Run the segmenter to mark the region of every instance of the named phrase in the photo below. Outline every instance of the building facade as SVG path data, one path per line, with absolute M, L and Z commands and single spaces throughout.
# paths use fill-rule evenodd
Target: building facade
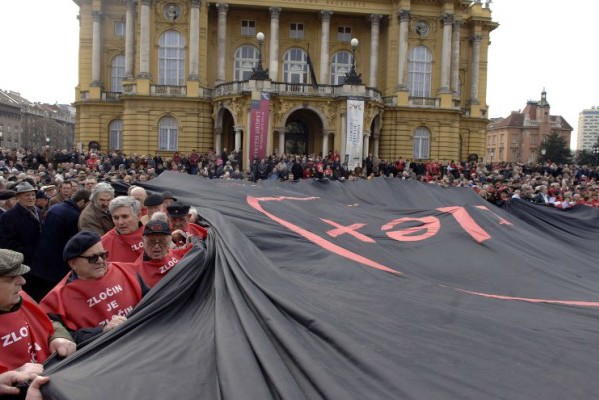
M 40 148 L 48 145 L 58 149 L 68 149 L 72 147 L 74 142 L 75 120 L 75 110 L 72 106 L 55 104 L 53 105 L 30 101 L 22 96 L 17 92 L 0 90 L 0 146 L 7 148 Z
M 595 145 L 599 144 L 599 107 L 592 106 L 592 108 L 583 110 L 579 115 L 577 137 L 577 150 L 581 151 L 582 150 L 593 151 Z
M 77 114 L 76 141 L 84 147 L 91 145 L 137 154 L 182 152 L 233 149 L 241 151 L 245 165 L 258 154 L 256 146 L 268 153 L 307 153 L 326 154 L 332 150 L 348 156 L 350 145 L 364 157 L 370 152 L 383 159 L 424 159 L 457 160 L 485 152 L 487 56 L 491 31 L 498 26 L 491 18 L 491 10 L 479 0 L 401 0 L 397 1 L 293 0 L 272 2 L 240 1 L 214 3 L 198 0 L 75 0 L 80 8 L 79 82 L 75 92 Z M 359 73 L 347 82 L 346 77 L 353 68 Z
M 547 100 L 547 93 L 543 90 L 540 101 L 528 101 L 524 110 L 512 113 L 507 117 L 492 120 L 487 127 L 485 160 L 493 162 L 512 162 L 531 163 L 537 161 L 541 145 L 551 133 L 558 133 L 569 146 L 571 134 L 573 129 L 563 117 L 550 114 L 550 105 Z

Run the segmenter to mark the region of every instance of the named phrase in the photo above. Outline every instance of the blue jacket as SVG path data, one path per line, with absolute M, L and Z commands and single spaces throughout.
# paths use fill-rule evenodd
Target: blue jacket
M 43 226 L 43 219 L 42 214 L 36 206 L 35 211 L 38 217 L 37 220 L 31 212 L 20 204 L 18 202 L 15 206 L 0 216 L 0 248 L 10 249 L 15 251 L 20 252 L 24 255 L 24 265 L 31 265 L 32 256 Z
M 36 246 L 31 265 L 32 270 L 31 273 L 51 283 L 56 284 L 70 271 L 68 264 L 63 261 L 63 250 L 68 240 L 78 232 L 78 222 L 80 210 L 76 203 L 69 198 L 63 202 L 57 204 L 51 207 L 47 214 L 42 232 Z

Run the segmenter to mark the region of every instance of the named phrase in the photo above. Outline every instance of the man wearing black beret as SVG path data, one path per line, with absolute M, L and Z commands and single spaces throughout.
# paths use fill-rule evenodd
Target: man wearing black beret
M 4 191 L 0 191 L 0 216 L 13 207 L 16 203 L 16 192 L 15 192 L 11 190 L 2 190 Z
M 157 212 L 162 211 L 163 203 L 163 198 L 161 194 L 152 194 L 148 196 L 144 201 L 144 205 L 147 211 L 147 215 L 142 216 L 141 220 L 142 224 L 146 225 L 150 221 L 153 214 Z

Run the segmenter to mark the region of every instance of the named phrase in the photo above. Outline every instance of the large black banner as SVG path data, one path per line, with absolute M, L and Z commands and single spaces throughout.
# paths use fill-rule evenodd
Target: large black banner
M 592 228 L 567 222 L 569 214 L 553 215 L 537 206 L 534 217 L 555 228 L 529 223 L 486 202 L 469 189 L 450 189 L 393 179 L 354 182 L 302 181 L 298 183 L 211 181 L 181 174 L 165 173 L 146 186 L 153 191 L 171 190 L 177 198 L 197 207 L 200 214 L 211 226 L 205 249 L 198 245 L 165 279 L 146 296 L 125 325 L 115 329 L 50 370 L 51 383 L 44 390 L 49 399 L 209 399 L 244 400 L 287 399 L 593 399 L 599 390 L 599 284 L 598 251 L 587 244 L 598 241 L 597 210 L 589 210 L 585 220 L 595 219 Z M 573 237 L 577 235 L 586 239 L 579 247 Z

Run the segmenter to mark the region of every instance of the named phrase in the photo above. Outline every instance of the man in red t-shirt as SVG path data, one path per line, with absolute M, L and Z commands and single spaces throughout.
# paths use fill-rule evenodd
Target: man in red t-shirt
M 140 211 L 141 207 L 138 201 L 131 197 L 127 196 L 120 196 L 110 201 L 109 208 L 115 227 L 102 236 L 102 243 L 105 249 L 109 253 L 107 261 L 112 262 L 116 261 L 123 262 L 134 262 L 143 252 L 143 244 L 142 240 L 143 226 L 140 221 L 141 215 Z
M 195 236 L 205 240 L 207 236 L 207 229 L 190 222 L 191 215 L 189 214 L 190 206 L 181 202 L 174 202 L 166 207 L 169 227 L 172 233 L 178 230 L 184 232 L 188 236 Z
M 70 273 L 51 291 L 41 301 L 40 306 L 52 319 L 60 322 L 71 331 L 76 342 L 80 343 L 109 330 L 123 323 L 141 299 L 141 289 L 134 271 L 130 268 L 123 267 L 120 263 L 106 263 L 107 253 L 102 245 L 101 238 L 96 232 L 82 231 L 71 238 L 67 243 L 63 252 L 63 257 L 71 269 Z
M 62 329 L 59 324 L 54 325 L 34 300 L 21 290 L 25 280 L 22 275 L 29 272 L 30 268 L 22 263 L 24 258 L 21 253 L 5 249 L 0 249 L 0 334 L 2 349 L 0 353 L 0 373 L 18 368 L 27 363 L 42 363 L 55 351 L 61 356 L 67 356 L 75 352 L 76 346 L 69 334 Z
M 172 238 L 170 228 L 166 222 L 155 220 L 148 223 L 145 227 L 143 235 L 144 249 L 144 254 L 133 263 L 124 264 L 124 267 L 132 267 L 137 273 L 144 294 L 157 284 L 184 256 L 191 249 L 192 245 L 187 244 L 179 248 L 172 248 Z

